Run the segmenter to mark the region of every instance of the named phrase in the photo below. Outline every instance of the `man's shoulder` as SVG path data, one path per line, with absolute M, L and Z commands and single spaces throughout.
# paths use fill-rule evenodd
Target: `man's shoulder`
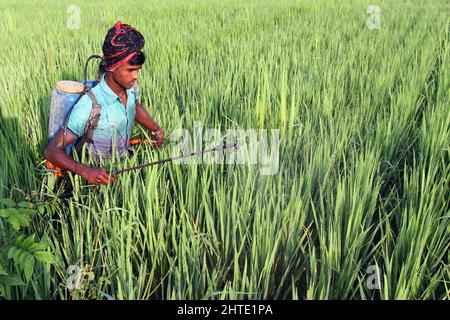
M 93 105 L 94 102 L 89 95 L 88 92 L 90 92 L 94 95 L 95 99 L 100 106 L 101 102 L 101 92 L 99 92 L 99 87 L 98 89 L 97 86 L 84 93 L 83 95 L 80 99 L 75 106 L 77 109 L 82 108 L 86 108 L 90 109 Z
M 71 117 L 69 118 L 82 119 L 87 119 L 90 115 L 93 104 L 93 102 L 86 92 L 78 101 L 73 107 L 71 113 Z
M 83 95 L 78 101 L 75 105 L 74 107 L 78 107 L 80 106 L 85 107 L 83 106 L 88 106 L 92 105 L 92 102 L 90 98 L 87 94 L 83 94 Z
M 95 97 L 97 100 L 98 101 L 102 94 L 99 84 L 96 85 L 96 86 L 89 90 Z M 86 92 L 85 96 L 88 96 L 88 99 L 92 102 L 90 98 Z

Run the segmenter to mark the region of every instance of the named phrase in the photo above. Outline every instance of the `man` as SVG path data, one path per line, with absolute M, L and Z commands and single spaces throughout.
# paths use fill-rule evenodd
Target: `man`
M 93 130 L 92 142 L 84 144 L 90 147 L 92 155 L 95 159 L 111 156 L 113 152 L 117 152 L 121 158 L 129 155 L 129 140 L 133 123 L 135 119 L 154 134 L 156 140 L 151 143 L 157 147 L 161 146 L 164 140 L 164 130 L 155 122 L 142 105 L 137 102 L 136 92 L 133 87 L 137 80 L 139 71 L 145 61 L 145 55 L 141 50 L 144 45 L 144 39 L 140 32 L 128 25 L 118 21 L 107 33 L 102 49 L 104 54 L 100 69 L 107 71 L 101 75 L 100 81 L 91 91 L 101 108 L 101 114 L 97 127 Z M 80 175 L 90 183 L 96 185 L 112 183 L 116 180 L 116 176 L 108 173 L 102 168 L 93 168 L 77 162 L 66 154 L 64 146 L 64 127 L 57 133 L 46 149 L 44 155 L 53 165 Z M 73 108 L 67 126 L 66 145 L 70 145 L 83 136 L 93 105 L 92 100 L 86 93 Z

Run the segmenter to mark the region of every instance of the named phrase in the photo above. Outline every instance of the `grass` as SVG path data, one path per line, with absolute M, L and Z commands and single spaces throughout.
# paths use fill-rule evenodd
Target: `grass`
M 0 7 L 2 46 L 0 50 L 0 148 L 3 160 L 0 169 L 0 197 L 18 197 L 21 190 L 55 205 L 55 210 L 34 220 L 32 230 L 49 243 L 59 262 L 53 266 L 38 266 L 29 286 L 13 291 L 14 298 L 59 299 L 269 299 L 448 299 L 450 282 L 448 245 L 450 238 L 449 212 L 450 60 L 448 4 L 442 0 L 426 6 L 417 1 L 381 1 L 381 30 L 367 29 L 367 3 L 358 1 L 206 1 L 187 1 L 120 2 L 109 5 L 78 0 L 81 11 L 81 30 L 65 29 L 69 2 L 44 3 L 33 11 L 34 4 L 3 1 Z M 271 177 L 259 174 L 258 166 L 193 164 L 183 165 L 168 164 L 122 175 L 114 185 L 93 188 L 76 176 L 70 176 L 74 196 L 64 200 L 54 185 L 54 176 L 40 174 L 47 137 L 50 91 L 59 79 L 81 80 L 84 60 L 92 53 L 100 53 L 105 32 L 118 19 L 136 26 L 146 37 L 145 51 L 148 58 L 140 74 L 141 100 L 167 132 L 167 145 L 160 150 L 144 147 L 126 165 L 169 157 L 174 144 L 169 135 L 175 129 L 186 128 L 193 132 L 194 121 L 202 121 L 206 128 L 280 129 L 280 151 L 279 172 Z M 84 267 L 96 275 L 78 290 L 66 289 L 68 265 Z M 368 266 L 380 267 L 381 290 L 371 290 L 366 286 Z

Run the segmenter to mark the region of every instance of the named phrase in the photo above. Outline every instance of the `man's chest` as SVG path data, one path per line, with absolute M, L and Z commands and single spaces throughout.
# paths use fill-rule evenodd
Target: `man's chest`
M 99 138 L 105 138 L 110 137 L 115 134 L 123 136 L 129 131 L 130 131 L 135 118 L 135 104 L 128 101 L 126 108 L 119 99 L 116 101 L 106 106 L 102 106 L 100 118 L 98 125 L 94 133 L 95 136 Z
M 119 95 L 119 96 L 120 101 L 123 105 L 125 109 L 127 105 L 127 95 L 125 94 L 121 95 Z

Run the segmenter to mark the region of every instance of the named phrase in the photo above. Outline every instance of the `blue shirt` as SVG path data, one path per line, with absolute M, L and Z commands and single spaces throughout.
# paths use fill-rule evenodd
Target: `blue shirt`
M 111 88 L 107 85 L 105 78 L 105 74 L 103 74 L 100 81 L 91 91 L 95 96 L 99 105 L 101 106 L 101 115 L 97 127 L 93 133 L 93 144 L 84 144 L 91 148 L 93 158 L 97 159 L 105 157 L 108 158 L 114 153 L 118 153 L 121 158 L 129 155 L 129 140 L 136 113 L 136 105 L 138 90 L 134 87 L 126 90 L 127 96 L 127 102 L 125 108 L 118 95 L 113 92 Z M 73 108 L 68 123 L 68 130 L 78 138 L 83 135 L 92 107 L 92 102 L 88 95 L 84 95 Z

